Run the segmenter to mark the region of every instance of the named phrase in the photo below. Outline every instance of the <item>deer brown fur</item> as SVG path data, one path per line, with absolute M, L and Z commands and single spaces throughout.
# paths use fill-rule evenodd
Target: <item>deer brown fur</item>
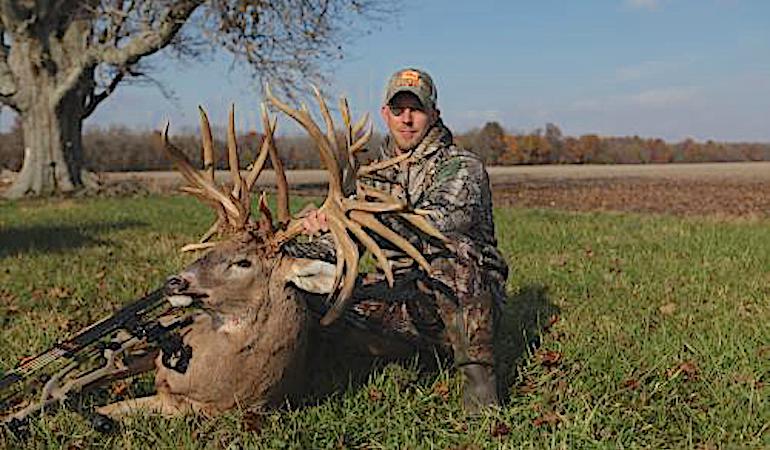
M 195 321 L 183 334 L 183 343 L 192 347 L 192 356 L 184 374 L 164 366 L 159 355 L 156 361 L 156 395 L 140 399 L 130 400 L 106 406 L 99 412 L 112 416 L 119 416 L 139 408 L 168 415 L 192 411 L 213 415 L 240 405 L 255 407 L 277 405 L 297 390 L 303 380 L 310 319 L 306 306 L 295 289 L 288 289 L 286 284 L 302 270 L 313 265 L 314 261 L 288 257 L 269 248 L 259 235 L 244 232 L 220 244 L 171 280 L 177 287 L 174 294 L 196 298 L 205 312 L 196 316 Z

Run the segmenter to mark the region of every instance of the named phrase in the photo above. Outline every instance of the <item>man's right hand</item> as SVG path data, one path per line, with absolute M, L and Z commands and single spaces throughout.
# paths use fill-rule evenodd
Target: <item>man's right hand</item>
M 302 219 L 303 231 L 305 235 L 312 236 L 319 235 L 329 230 L 326 214 L 316 209 L 315 210 L 309 211 L 306 216 Z

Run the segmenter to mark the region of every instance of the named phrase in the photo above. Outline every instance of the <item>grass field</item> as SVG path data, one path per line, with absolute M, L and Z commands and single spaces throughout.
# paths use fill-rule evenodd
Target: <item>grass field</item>
M 506 407 L 477 418 L 462 415 L 457 379 L 450 370 L 422 371 L 416 362 L 388 365 L 372 371 L 364 384 L 355 384 L 305 406 L 261 414 L 237 411 L 214 420 L 195 417 L 173 420 L 137 416 L 112 435 L 99 435 L 75 413 L 61 411 L 34 422 L 30 439 L 22 444 L 3 433 L 0 446 L 36 448 L 487 448 L 770 448 L 770 220 L 736 220 L 609 213 L 582 213 L 508 208 L 496 210 L 497 235 L 512 269 L 508 284 L 509 298 L 501 341 L 501 360 L 509 387 Z M 93 199 L 0 204 L 0 368 L 9 369 L 23 356 L 31 355 L 155 286 L 190 260 L 176 251 L 206 229 L 211 219 L 206 209 L 183 197 L 151 197 L 131 199 Z M 145 392 L 150 381 L 143 379 L 128 387 L 128 392 Z

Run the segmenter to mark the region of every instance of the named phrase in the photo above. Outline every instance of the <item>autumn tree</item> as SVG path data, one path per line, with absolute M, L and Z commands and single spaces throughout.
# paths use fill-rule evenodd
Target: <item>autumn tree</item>
M 23 122 L 24 158 L 21 171 L 15 183 L 5 194 L 10 197 L 71 191 L 83 187 L 81 172 L 83 166 L 82 123 L 122 82 L 147 76 L 141 60 L 167 47 L 170 55 L 185 58 L 200 58 L 221 47 L 250 67 L 260 79 L 268 79 L 288 87 L 301 79 L 319 77 L 323 63 L 341 56 L 341 44 L 349 39 L 357 20 L 380 17 L 387 7 L 371 0 L 81 0 L 0 0 L 0 104 L 15 110 Z

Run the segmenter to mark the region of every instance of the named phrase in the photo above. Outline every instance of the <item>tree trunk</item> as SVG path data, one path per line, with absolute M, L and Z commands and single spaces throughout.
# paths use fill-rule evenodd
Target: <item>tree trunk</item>
M 52 105 L 50 99 L 56 86 L 42 82 L 36 84 L 34 99 L 25 110 L 20 112 L 24 139 L 24 160 L 21 171 L 15 182 L 4 194 L 7 198 L 18 198 L 24 196 L 41 196 L 74 191 L 83 187 L 81 175 L 82 163 L 82 111 L 83 99 L 79 98 L 83 90 L 75 89 L 68 94 L 56 105 Z

